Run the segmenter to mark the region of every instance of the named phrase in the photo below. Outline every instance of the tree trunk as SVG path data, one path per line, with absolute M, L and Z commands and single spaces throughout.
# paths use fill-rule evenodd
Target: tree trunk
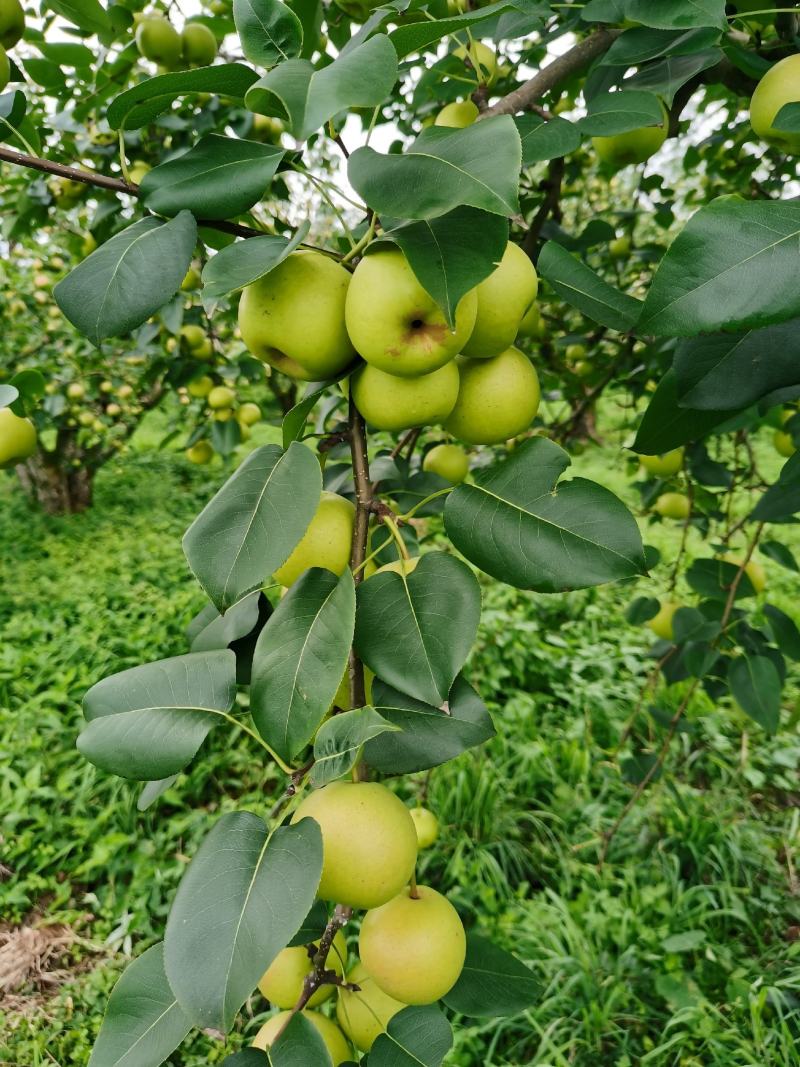
M 88 467 L 64 467 L 53 461 L 52 454 L 38 452 L 16 468 L 19 479 L 24 490 L 47 514 L 56 515 L 82 512 L 91 505 L 95 470 Z

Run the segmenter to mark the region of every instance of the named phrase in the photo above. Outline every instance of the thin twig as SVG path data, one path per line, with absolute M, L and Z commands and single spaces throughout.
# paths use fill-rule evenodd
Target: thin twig
M 355 583 L 359 584 L 363 579 L 363 563 L 365 559 L 373 494 L 370 480 L 366 433 L 364 421 L 354 402 L 351 389 L 348 419 L 352 467 L 355 486 L 356 510 L 350 563 Z M 366 704 L 364 665 L 351 648 L 349 672 L 351 707 L 360 708 Z M 361 774 L 357 764 L 356 773 Z

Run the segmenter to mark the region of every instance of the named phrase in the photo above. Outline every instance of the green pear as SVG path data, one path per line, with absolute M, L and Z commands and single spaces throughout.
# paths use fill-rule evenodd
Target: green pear
M 479 41 L 472 41 L 469 46 L 461 45 L 454 50 L 454 54 L 463 60 L 467 61 L 476 73 L 480 82 L 490 88 L 495 84 L 498 76 L 498 66 L 496 53 L 493 49 Z
M 246 402 L 239 407 L 237 414 L 237 418 L 239 422 L 246 426 L 251 426 L 258 422 L 261 418 L 261 410 L 259 406 L 252 402 Z
M 259 114 L 254 114 L 250 137 L 257 140 L 275 144 L 279 144 L 284 130 L 284 126 L 282 121 L 276 117 L 267 116 Z
M 9 58 L 4 48 L 0 44 L 0 92 L 4 91 L 10 80 L 11 71 Z
M 672 641 L 674 636 L 673 629 L 673 618 L 676 612 L 682 605 L 677 601 L 669 599 L 660 602 L 659 612 L 645 624 L 660 638 L 664 640 Z
M 442 310 L 417 280 L 403 253 L 398 249 L 382 249 L 363 258 L 354 273 L 347 296 L 345 315 L 348 333 L 357 351 L 370 364 L 387 373 L 402 377 L 415 377 L 430 373 L 447 363 L 462 349 L 474 327 L 477 310 L 477 295 L 473 289 L 458 302 L 455 317 L 455 328 L 451 329 Z
M 374 366 L 366 364 L 353 374 L 351 386 L 354 402 L 368 424 L 374 428 L 387 431 L 397 431 L 441 423 L 451 412 L 455 404 L 459 388 L 459 375 L 454 360 L 432 372 L 419 377 L 403 378 L 388 374 Z
M 359 986 L 358 991 L 351 991 L 343 987 L 339 989 L 336 1013 L 339 1024 L 345 1034 L 362 1052 L 369 1052 L 376 1038 L 385 1031 L 392 1017 L 407 1006 L 384 993 L 370 976 L 362 963 L 358 962 L 347 974 L 347 984 Z
M 792 435 L 782 430 L 778 430 L 774 432 L 773 443 L 776 450 L 780 455 L 787 458 L 793 455 L 796 451 L 796 447 Z
M 654 511 L 663 517 L 675 520 L 685 520 L 689 517 L 691 508 L 689 499 L 686 495 L 675 492 L 669 492 L 660 495 L 653 506 Z
M 530 338 L 541 341 L 546 337 L 547 330 L 538 307 L 534 302 L 525 314 L 520 322 L 518 329 L 518 336 Z
M 430 449 L 425 455 L 423 462 L 423 470 L 436 474 L 452 485 L 458 484 L 464 481 L 469 471 L 469 459 L 463 448 L 454 444 L 439 444 Z
M 609 243 L 609 252 L 612 258 L 619 259 L 623 259 L 629 256 L 631 249 L 631 237 L 624 235 L 613 239 Z
M 583 359 L 587 354 L 587 349 L 585 345 L 578 343 L 574 343 L 567 346 L 565 350 L 565 359 L 570 363 Z
M 318 252 L 304 250 L 293 253 L 268 274 L 243 290 L 239 305 L 239 325 L 244 343 L 253 355 L 293 378 L 310 381 L 318 381 L 335 376 L 355 358 L 355 352 L 345 327 L 345 301 L 351 281 L 349 272 L 329 257 Z
M 307 946 L 300 945 L 286 948 L 279 953 L 258 983 L 259 990 L 270 1003 L 279 1008 L 292 1008 L 297 1002 L 303 990 L 304 979 L 312 972 L 313 968 Z M 339 977 L 343 976 L 347 958 L 347 946 L 343 933 L 339 929 L 334 938 L 326 960 L 326 969 L 334 971 Z M 322 984 L 306 1002 L 311 1009 L 329 999 L 337 989 L 333 984 Z M 319 942 L 315 941 L 314 948 L 319 949 Z
M 458 362 L 460 385 L 458 398 L 451 414 L 444 424 L 444 428 L 455 437 L 469 444 L 494 444 L 506 441 L 527 429 L 535 417 L 539 407 L 541 394 L 537 373 L 528 358 L 516 348 L 511 347 L 489 360 L 460 358 Z
M 181 291 L 188 292 L 196 290 L 201 287 L 201 274 L 194 266 L 190 266 L 181 284 Z
M 203 465 L 207 464 L 213 456 L 214 452 L 212 445 L 208 440 L 200 440 L 186 450 L 185 454 L 187 459 L 194 464 Z
M 800 153 L 800 132 L 788 132 L 774 128 L 773 123 L 778 113 L 785 104 L 800 101 L 800 54 L 794 54 L 786 57 L 770 68 L 757 85 L 750 102 L 750 121 L 754 133 L 764 141 L 792 154 Z
M 418 886 L 414 897 L 408 886 L 385 904 L 367 912 L 362 922 L 359 940 L 359 956 L 368 973 L 385 993 L 405 1004 L 420 1005 L 433 1003 L 445 995 L 454 985 L 462 971 L 466 953 L 466 938 L 463 925 L 457 912 L 445 897 L 428 886 Z
M 371 782 L 350 782 L 339 780 L 309 794 L 296 809 L 291 821 L 295 823 L 308 816 L 316 821 L 322 834 L 323 864 L 318 896 L 322 899 L 358 908 L 376 908 L 395 897 L 408 882 L 414 870 L 417 854 L 417 835 L 409 810 L 395 794 L 382 784 Z
M 438 838 L 439 830 L 439 823 L 435 814 L 425 807 L 418 806 L 410 810 L 411 816 L 416 828 L 418 840 L 418 846 L 420 850 L 426 849 L 432 846 Z
M 208 407 L 216 411 L 222 409 L 230 409 L 235 401 L 235 390 L 226 386 L 215 386 L 209 392 L 206 399 Z
M 668 128 L 668 115 L 662 103 L 663 120 L 661 125 L 644 127 L 617 135 L 593 137 L 592 144 L 600 160 L 616 169 L 632 164 L 644 163 L 661 148 L 667 136 Z
M 434 125 L 456 128 L 463 128 L 473 124 L 479 113 L 478 107 L 470 100 L 451 102 L 440 110 L 436 117 Z
M 86 392 L 85 386 L 80 382 L 72 382 L 67 386 L 66 393 L 67 397 L 72 400 L 78 400 L 83 398 Z
M 679 472 L 683 465 L 684 451 L 682 447 L 660 455 L 641 455 L 639 459 L 642 467 L 647 473 L 660 478 L 668 478 Z
M 37 449 L 37 434 L 35 428 L 30 420 L 16 415 L 9 407 L 2 407 L 0 411 L 0 468 L 13 466 L 28 458 Z
M 216 57 L 218 49 L 217 39 L 209 27 L 199 22 L 190 22 L 185 24 L 181 35 L 183 60 L 190 66 L 199 67 L 211 65 Z
M 332 1067 L 340 1067 L 340 1065 L 351 1061 L 352 1057 L 349 1045 L 344 1035 L 337 1025 L 321 1013 L 314 1011 L 303 1011 L 303 1016 L 311 1022 L 322 1038 L 331 1059 Z M 251 1047 L 267 1051 L 290 1020 L 292 1013 L 287 1010 L 279 1013 L 271 1018 L 260 1028 Z
M 464 355 L 476 358 L 487 358 L 495 356 L 507 349 L 516 338 L 520 323 L 535 299 L 538 291 L 538 278 L 536 270 L 526 253 L 516 244 L 509 242 L 498 265 L 492 273 L 477 286 L 477 313 L 474 330 L 461 351 Z
M 351 501 L 335 493 L 324 491 L 316 512 L 302 538 L 283 565 L 274 572 L 275 579 L 283 586 L 290 586 L 307 570 L 313 567 L 321 567 L 341 575 L 350 562 L 355 509 Z
M 767 577 L 764 566 L 756 560 L 751 558 L 744 567 L 744 572 L 749 579 L 756 593 L 759 594 L 763 591 L 766 585 Z M 738 568 L 741 567 L 742 559 L 737 557 L 733 554 L 728 553 L 720 557 L 723 560 L 734 565 Z
M 25 30 L 25 14 L 19 0 L 0 0 L 0 44 L 5 49 L 13 48 L 21 39 Z
M 129 169 L 129 175 L 130 181 L 134 184 L 141 184 L 142 181 L 147 173 L 152 169 L 151 165 L 143 161 L 136 161 Z
M 141 55 L 151 61 L 167 68 L 172 68 L 180 65 L 182 54 L 182 44 L 181 37 L 168 20 L 162 16 L 149 16 L 140 20 L 136 30 L 135 38 L 137 47 Z

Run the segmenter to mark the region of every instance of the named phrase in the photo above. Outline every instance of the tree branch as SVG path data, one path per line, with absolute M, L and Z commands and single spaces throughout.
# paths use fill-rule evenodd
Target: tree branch
M 557 157 L 549 162 L 547 176 L 541 183 L 540 188 L 544 193 L 543 201 L 533 219 L 526 235 L 522 243 L 522 248 L 535 264 L 537 254 L 537 248 L 543 227 L 550 215 L 558 221 L 560 217 L 560 202 L 562 183 L 565 171 L 565 161 L 563 157 Z
M 480 114 L 477 122 L 493 115 L 514 114 L 527 109 L 549 91 L 584 68 L 596 58 L 606 52 L 622 31 L 603 29 L 596 31 L 542 69 L 532 78 Z
M 373 493 L 370 477 L 365 425 L 362 417 L 355 405 L 351 390 L 348 421 L 352 464 L 356 495 L 356 512 L 350 561 L 356 585 L 363 580 L 363 563 L 366 557 L 367 540 Z M 362 708 L 366 703 L 364 667 L 358 656 L 351 649 L 349 670 L 351 707 Z

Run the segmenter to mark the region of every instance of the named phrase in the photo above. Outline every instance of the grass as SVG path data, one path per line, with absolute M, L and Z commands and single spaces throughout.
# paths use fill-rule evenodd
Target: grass
M 448 1067 L 640 1067 L 792 1067 L 800 1062 L 800 887 L 796 874 L 799 742 L 788 706 L 778 736 L 769 740 L 728 705 L 699 701 L 674 744 L 665 772 L 624 824 L 605 867 L 597 868 L 599 833 L 613 822 L 631 791 L 615 747 L 647 669 L 646 636 L 623 620 L 632 589 L 621 585 L 554 597 L 533 596 L 483 581 L 485 616 L 469 669 L 494 714 L 499 736 L 484 749 L 433 772 L 428 800 L 443 824 L 442 836 L 423 859 L 421 877 L 449 893 L 464 917 L 525 958 L 541 980 L 541 996 L 530 1010 L 508 1020 L 460 1021 Z M 189 468 L 182 458 L 152 450 L 159 424 L 148 425 L 133 451 L 100 473 L 95 509 L 83 516 L 54 520 L 31 511 L 8 477 L 0 488 L 0 536 L 5 547 L 0 602 L 0 830 L 3 862 L 13 873 L 0 886 L 0 916 L 11 925 L 39 918 L 72 927 L 83 937 L 65 961 L 69 979 L 50 995 L 30 984 L 0 1007 L 0 1065 L 85 1064 L 111 986 L 128 957 L 160 938 L 172 894 L 199 842 L 220 813 L 238 806 L 265 813 L 277 778 L 247 741 L 213 733 L 191 771 L 147 813 L 135 810 L 137 788 L 88 766 L 74 749 L 84 690 L 106 673 L 185 651 L 184 627 L 204 600 L 180 553 L 180 535 L 221 479 L 221 471 Z M 169 1060 L 176 1067 L 219 1063 L 255 1031 L 265 1006 L 256 996 L 227 1044 L 199 1034 Z M 576 472 L 597 478 L 635 502 L 617 449 L 591 448 L 576 460 Z M 772 600 L 791 612 L 796 589 L 788 572 L 772 567 Z M 669 561 L 676 551 L 678 531 L 663 524 L 647 532 Z M 408 802 L 426 786 L 419 775 L 399 787 Z M 657 735 L 659 726 L 646 717 L 641 729 Z M 665 568 L 661 567 L 652 588 L 663 588 Z M 690 553 L 703 546 L 693 535 Z

